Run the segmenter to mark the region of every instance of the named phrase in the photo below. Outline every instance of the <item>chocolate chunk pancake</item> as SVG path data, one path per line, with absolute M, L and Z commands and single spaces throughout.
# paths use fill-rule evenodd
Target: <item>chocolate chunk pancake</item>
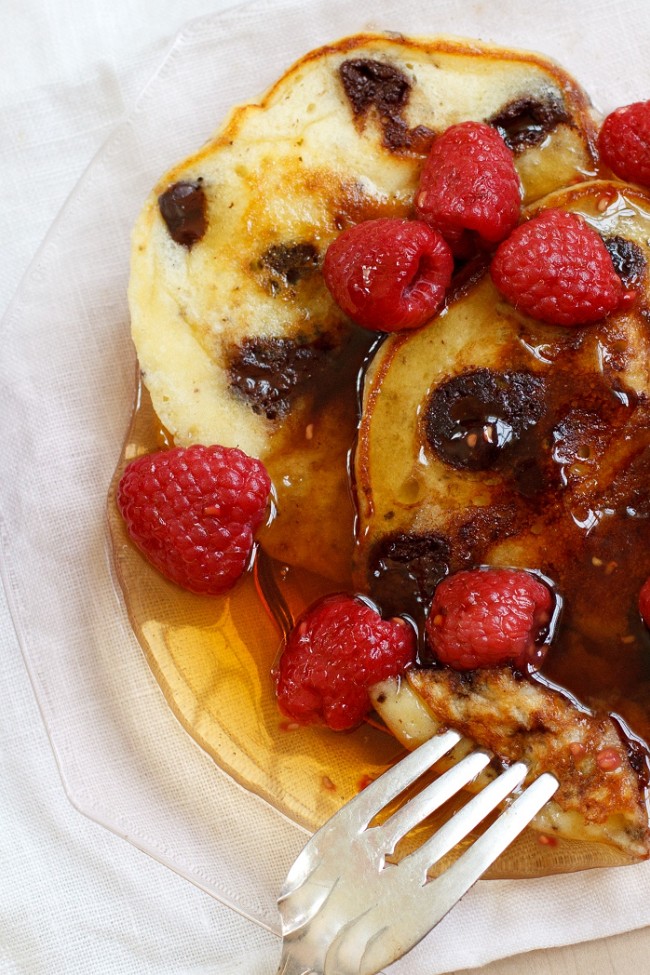
M 177 165 L 158 182 L 142 210 L 134 232 L 129 296 L 133 336 L 144 380 L 158 416 L 176 443 L 234 444 L 265 461 L 276 486 L 277 515 L 261 542 L 275 556 L 343 581 L 349 576 L 353 517 L 347 482 L 347 454 L 357 430 L 356 375 L 374 336 L 357 329 L 335 308 L 319 272 L 327 245 L 344 228 L 370 217 L 410 215 L 421 166 L 435 134 L 464 119 L 488 121 L 512 147 L 527 203 L 594 172 L 594 128 L 586 98 L 574 81 L 558 66 L 535 55 L 441 38 L 412 40 L 398 35 L 370 34 L 348 38 L 314 51 L 293 66 L 259 101 L 235 109 L 218 133 L 190 158 Z

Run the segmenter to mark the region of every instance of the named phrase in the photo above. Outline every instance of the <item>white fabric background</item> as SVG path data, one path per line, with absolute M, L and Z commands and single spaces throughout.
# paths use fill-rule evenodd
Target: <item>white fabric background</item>
M 265 975 L 276 971 L 277 940 L 76 811 L 66 799 L 4 600 L 0 605 L 0 973 L 96 973 L 205 973 Z M 39 243 L 92 156 L 134 100 L 183 20 L 227 7 L 216 0 L 190 0 L 181 6 L 168 0 L 112 1 L 86 0 L 5 0 L 0 45 L 0 237 L 4 245 L 0 268 L 0 314 L 4 311 Z M 480 962 L 505 952 L 593 937 L 648 923 L 650 876 L 643 866 L 620 877 L 590 875 L 561 883 L 533 882 L 520 897 L 530 911 L 538 899 L 542 921 L 517 938 L 493 937 L 503 924 L 515 928 L 519 895 L 512 885 L 498 885 L 489 895 L 476 890 L 438 930 L 429 966 L 424 949 L 397 971 L 421 975 Z M 603 109 L 611 108 L 620 89 L 637 98 L 650 91 L 650 77 L 642 55 L 648 39 L 648 13 L 642 2 L 576 4 L 565 21 L 561 2 L 545 5 L 544 51 L 553 54 L 557 46 L 572 56 L 572 67 Z M 536 47 L 527 4 L 426 2 L 419 4 L 421 32 L 467 32 L 460 11 L 489 25 L 495 13 L 493 39 Z M 331 19 L 333 37 L 342 18 L 354 30 L 355 7 L 335 0 L 318 8 L 323 31 Z M 359 27 L 391 3 L 357 4 Z M 48 455 L 34 443 L 23 445 L 45 463 Z M 210 776 L 209 764 L 193 756 L 203 777 Z M 13 355 L 0 334 L 0 358 Z M 51 293 L 52 319 L 57 317 L 56 293 Z M 14 466 L 5 461 L 3 478 L 10 477 Z M 405 3 L 413 20 L 418 3 Z M 399 4 L 394 3 L 392 26 L 396 26 Z M 263 39 L 258 39 L 258 57 L 262 56 Z
M 66 798 L 4 599 L 0 593 L 0 972 L 4 975 L 180 975 L 200 973 L 259 975 L 275 972 L 279 950 L 277 938 L 239 916 L 163 866 L 77 812 Z M 128 108 L 164 55 L 180 26 L 189 18 L 232 6 L 218 0 L 53 0 L 3 0 L 0 36 L 0 316 L 4 311 L 47 230 L 95 152 Z

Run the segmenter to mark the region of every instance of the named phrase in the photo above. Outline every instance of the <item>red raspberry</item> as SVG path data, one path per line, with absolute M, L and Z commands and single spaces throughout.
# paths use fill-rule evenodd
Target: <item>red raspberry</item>
M 599 147 L 601 158 L 620 179 L 650 186 L 650 101 L 632 103 L 617 109 L 605 118 L 599 134 Z
M 586 324 L 597 321 L 616 309 L 624 297 L 623 283 L 616 272 L 610 256 L 602 240 L 580 215 L 556 209 L 549 209 L 516 228 L 507 240 L 499 246 L 491 263 L 491 276 L 497 288 L 515 308 L 549 324 L 569 326 Z
M 644 583 L 640 591 L 638 601 L 639 611 L 645 625 L 650 628 L 650 576 Z
M 503 569 L 488 569 L 459 572 L 442 581 L 436 589 L 426 625 L 427 637 L 438 659 L 457 670 L 468 670 L 512 663 L 520 667 L 533 662 L 539 664 L 544 651 L 536 645 L 542 629 L 551 619 L 554 600 L 548 587 L 531 574 L 523 570 Z
M 442 234 L 458 257 L 468 257 L 478 247 L 488 249 L 506 237 L 517 224 L 520 218 L 521 186 L 511 152 L 497 131 L 487 124 L 469 121 L 451 127 L 435 139 L 422 171 L 415 203 L 417 216 Z
M 414 659 L 416 647 L 415 632 L 407 622 L 399 618 L 384 621 L 377 611 L 360 598 L 337 592 L 317 601 L 300 616 L 286 643 L 274 674 L 279 705 L 283 712 L 300 724 L 324 723 L 334 730 L 348 730 L 358 726 L 371 707 L 367 688 L 379 681 L 401 673 Z
M 329 246 L 323 263 L 323 276 L 330 293 L 341 309 L 357 324 L 372 330 L 391 331 L 416 328 L 431 318 L 441 305 L 453 271 L 453 258 L 447 245 L 438 234 L 421 222 L 398 219 L 380 218 L 363 222 L 344 231 Z
M 254 532 L 263 521 L 271 485 L 269 477 L 262 463 L 235 448 L 194 445 L 187 448 L 179 447 L 139 457 L 126 467 L 119 484 L 117 502 L 131 538 L 146 557 L 164 576 L 191 592 L 215 595 L 230 589 L 245 571 L 251 557 Z

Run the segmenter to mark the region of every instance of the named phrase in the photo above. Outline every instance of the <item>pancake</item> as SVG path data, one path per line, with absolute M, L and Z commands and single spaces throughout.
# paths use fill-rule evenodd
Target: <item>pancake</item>
M 650 856 L 650 838 L 644 788 L 639 777 L 639 753 L 623 744 L 619 728 L 608 714 L 593 714 L 557 690 L 540 683 L 516 677 L 510 668 L 494 668 L 466 673 L 428 668 L 412 670 L 401 683 L 397 678 L 374 686 L 373 705 L 399 740 L 410 749 L 451 726 L 465 736 L 451 756 L 452 763 L 477 745 L 488 749 L 505 765 L 522 760 L 530 769 L 525 785 L 544 771 L 554 774 L 559 782 L 558 790 L 531 823 L 531 828 L 556 839 L 604 843 L 631 861 Z M 483 786 L 495 773 L 494 766 L 487 768 L 474 783 L 474 790 Z
M 133 336 L 144 381 L 157 414 L 176 445 L 195 443 L 235 445 L 264 461 L 275 484 L 277 515 L 260 541 L 270 555 L 345 583 L 348 578 L 352 549 L 354 512 L 348 490 L 347 455 L 355 437 L 357 418 L 356 377 L 374 336 L 353 326 L 333 304 L 319 270 L 327 246 L 343 228 L 376 216 L 409 216 L 422 164 L 435 134 L 464 119 L 487 121 L 499 130 L 513 150 L 527 203 L 594 173 L 594 124 L 585 94 L 559 66 L 536 55 L 445 38 L 408 39 L 399 35 L 363 34 L 320 48 L 293 65 L 259 101 L 236 108 L 212 140 L 163 176 L 144 205 L 134 230 L 129 298 Z

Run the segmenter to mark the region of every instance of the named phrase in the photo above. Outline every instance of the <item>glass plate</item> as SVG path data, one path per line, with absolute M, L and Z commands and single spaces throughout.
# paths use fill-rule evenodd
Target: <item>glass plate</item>
M 585 86 L 601 109 L 645 96 L 650 89 L 648 68 L 635 38 L 649 14 L 642 0 L 631 0 L 620 23 L 613 7 L 598 10 L 602 23 L 596 43 L 582 40 L 593 9 L 586 3 L 534 10 L 510 1 L 499 6 L 498 24 L 489 5 L 471 5 L 460 19 L 456 0 L 441 0 L 424 8 L 418 0 L 375 0 L 368 16 L 346 0 L 258 2 L 189 24 L 181 34 L 127 120 L 108 139 L 71 196 L 30 269 L 4 321 L 0 387 L 4 472 L 0 488 L 0 525 L 4 581 L 24 656 L 69 798 L 76 807 L 256 922 L 277 931 L 275 897 L 288 867 L 305 840 L 305 830 L 224 773 L 185 731 L 166 701 L 134 635 L 112 568 L 105 516 L 106 494 L 131 417 L 135 364 L 129 333 L 126 294 L 130 229 L 143 199 L 161 172 L 202 143 L 234 103 L 254 97 L 305 51 L 337 36 L 372 27 L 415 33 L 455 33 L 538 50 L 559 59 Z M 497 948 L 500 954 L 531 947 L 517 883 L 497 882 L 500 918 L 507 933 Z M 547 909 L 550 929 L 561 891 L 572 914 L 572 938 L 580 937 L 585 878 L 554 880 L 554 903 L 535 907 L 542 926 Z M 600 935 L 629 928 L 629 917 L 613 909 Z M 471 901 L 488 913 L 492 895 L 476 890 Z M 617 889 L 612 870 L 599 877 L 598 890 Z M 457 965 L 447 954 L 447 970 Z M 635 915 L 636 925 L 650 921 Z

